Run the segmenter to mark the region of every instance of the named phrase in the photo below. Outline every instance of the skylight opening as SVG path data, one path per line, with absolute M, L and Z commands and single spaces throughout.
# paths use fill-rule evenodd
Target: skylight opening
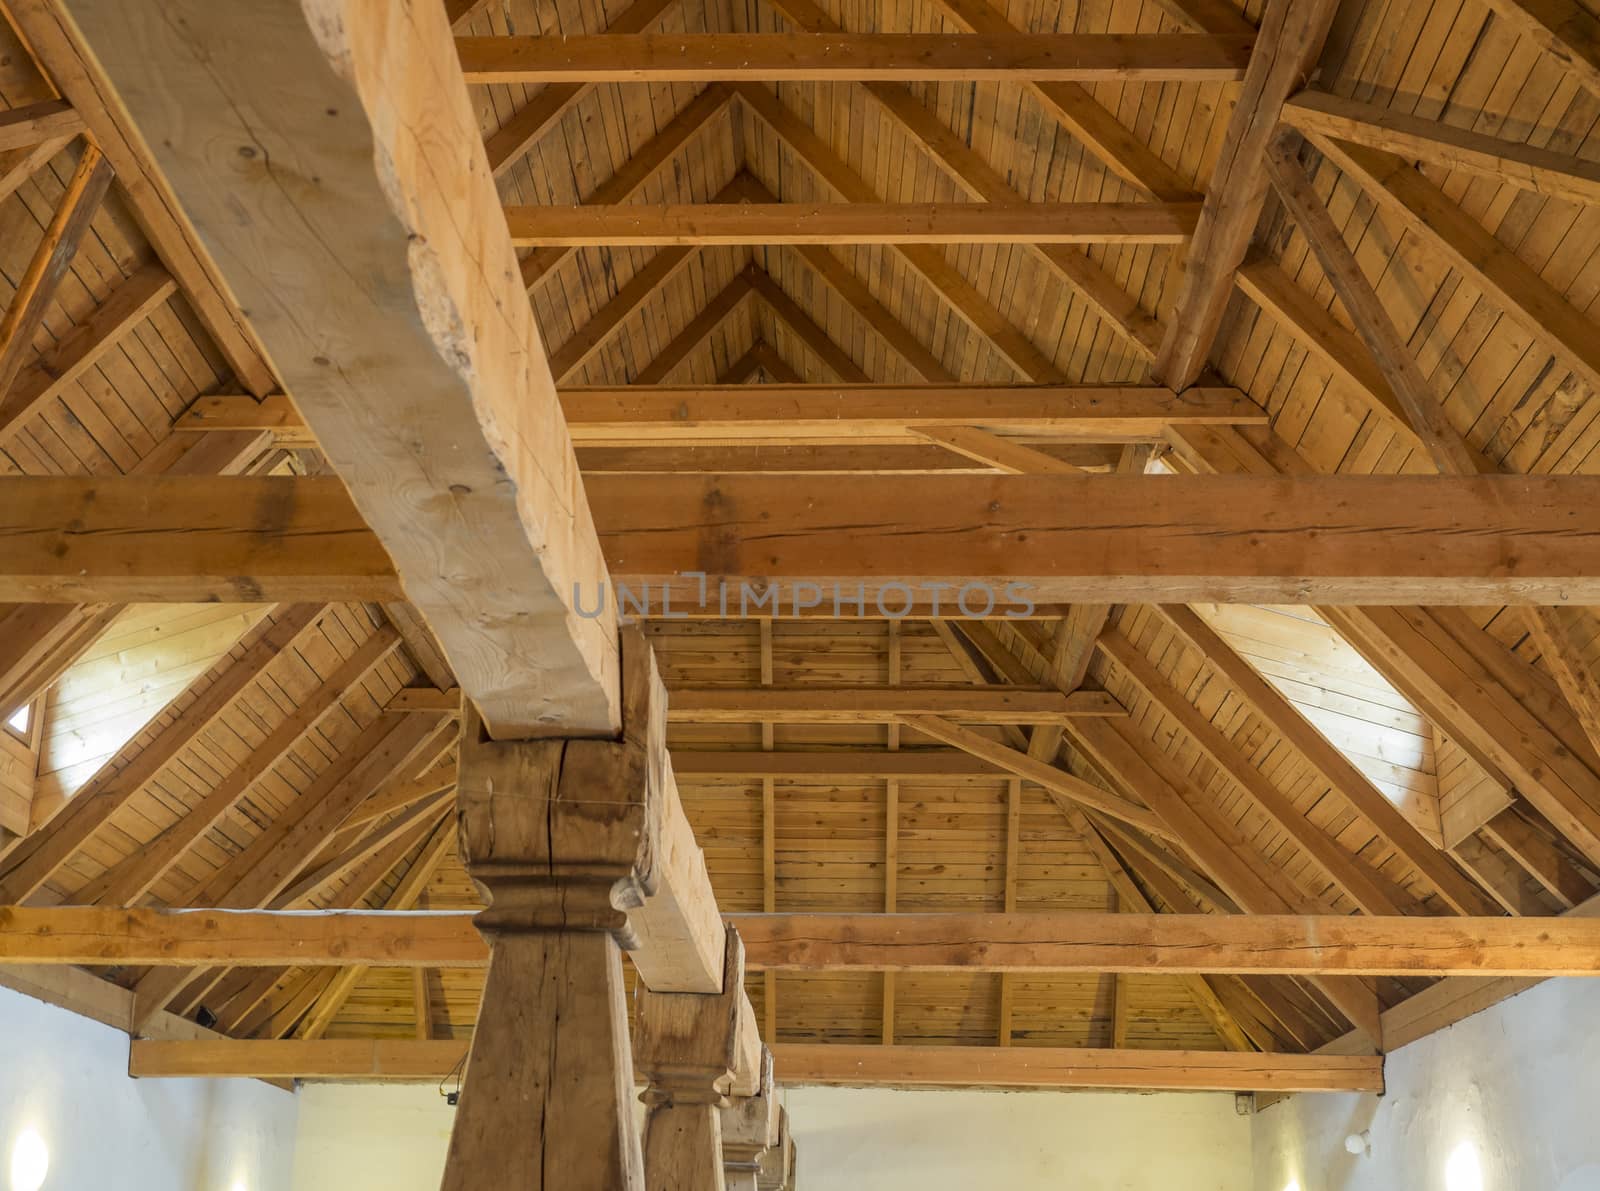
M 32 703 L 21 705 L 5 722 L 6 727 L 19 736 L 26 738 L 30 729 L 32 713 Z

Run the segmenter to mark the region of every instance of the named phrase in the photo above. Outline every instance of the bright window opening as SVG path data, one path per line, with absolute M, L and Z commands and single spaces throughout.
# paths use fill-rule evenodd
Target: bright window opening
M 5 721 L 7 727 L 20 736 L 26 737 L 30 728 L 32 708 L 32 704 L 25 704 L 20 707 Z

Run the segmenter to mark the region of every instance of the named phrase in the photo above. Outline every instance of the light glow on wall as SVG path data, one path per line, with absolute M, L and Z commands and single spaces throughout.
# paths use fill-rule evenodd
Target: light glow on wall
M 49 1151 L 43 1139 L 36 1130 L 30 1128 L 24 1130 L 16 1139 L 12 1146 L 9 1169 L 9 1191 L 38 1191 L 43 1185 L 49 1168 Z
M 1483 1191 L 1484 1183 L 1477 1147 L 1471 1141 L 1462 1141 L 1451 1153 L 1445 1166 L 1445 1179 L 1446 1191 Z

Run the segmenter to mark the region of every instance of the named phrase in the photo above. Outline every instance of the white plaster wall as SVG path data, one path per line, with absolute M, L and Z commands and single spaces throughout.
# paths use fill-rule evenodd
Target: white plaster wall
M 968 1191 L 996 1186 L 1015 1191 L 1242 1191 L 1250 1185 L 1250 1120 L 1236 1115 L 1232 1096 L 953 1092 L 799 1088 L 784 1093 L 799 1150 L 803 1191 Z M 453 1114 L 431 1086 L 319 1085 L 303 1088 L 293 1191 L 372 1186 L 391 1191 L 437 1191 Z
M 1550 980 L 1493 1008 L 1391 1054 L 1386 1065 L 1387 1095 L 1299 1096 L 1266 1109 L 1254 1118 L 1255 1191 L 1281 1191 L 1296 1184 L 1302 1191 L 1479 1191 L 1468 1181 L 1453 1187 L 1446 1179 L 1445 1169 L 1459 1146 L 1475 1149 L 1484 1191 L 1600 1191 L 1600 980 Z M 1370 1130 L 1370 1155 L 1353 1156 L 1344 1150 L 1346 1136 Z
M 134 1080 L 127 1076 L 128 1039 L 121 1031 L 0 987 L 0 1186 L 8 1189 L 13 1148 L 19 1135 L 32 1129 L 45 1141 L 50 1157 L 44 1191 L 289 1191 L 297 1105 L 295 1096 L 256 1081 L 188 1080 Z
M 989 1188 L 1031 1191 L 1244 1191 L 1250 1180 L 1250 1119 L 1236 1114 L 1232 1095 L 859 1090 L 798 1088 L 785 1096 L 798 1149 L 802 1191 L 978 1191 Z

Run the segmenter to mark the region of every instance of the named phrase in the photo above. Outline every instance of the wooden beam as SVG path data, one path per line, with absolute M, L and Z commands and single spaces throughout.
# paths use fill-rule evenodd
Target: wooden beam
M 79 904 L 105 903 L 116 906 L 136 904 L 196 842 L 222 821 L 249 789 L 295 747 L 323 716 L 355 689 L 372 669 L 387 660 L 398 645 L 398 634 L 386 624 L 370 636 L 329 677 L 296 703 L 294 709 L 221 780 L 159 836 L 98 876 L 67 900 Z
M 1600 203 L 1600 165 L 1570 154 L 1506 139 L 1322 91 L 1306 90 L 1291 98 L 1283 109 L 1283 120 L 1304 133 L 1345 140 L 1448 169 L 1469 172 L 1537 193 L 1591 205 Z
M 0 113 L 0 152 L 27 149 L 37 145 L 72 137 L 83 131 L 84 125 L 82 118 L 70 104 L 63 100 L 55 99 L 22 105 Z
M 841 1044 L 781 1044 L 773 1046 L 778 1078 L 788 1086 L 1013 1088 L 1343 1092 L 1382 1092 L 1382 1060 L 1368 1057 L 1259 1054 L 1219 1051 L 1105 1050 L 1070 1048 L 943 1046 L 899 1046 L 891 1048 Z
M 1364 861 L 1310 821 L 1289 796 L 1278 789 L 1223 732 L 1184 697 L 1137 646 L 1119 631 L 1109 630 L 1098 639 L 1098 648 L 1112 660 L 1226 773 L 1353 902 L 1369 915 L 1394 915 L 1411 912 L 1410 899 Z
M 765 473 L 803 475 L 851 474 L 903 475 L 916 474 L 988 474 L 994 469 L 941 447 L 892 444 L 884 446 L 835 444 L 777 446 L 742 444 L 604 446 L 578 447 L 579 464 L 585 476 L 611 474 L 698 474 Z M 1031 449 L 1084 470 L 1108 471 L 1115 467 L 1118 448 L 1115 444 L 1069 443 L 1036 444 Z
M 550 354 L 550 370 L 559 384 L 570 383 L 617 332 L 665 285 L 685 268 L 694 257 L 695 250 L 688 247 L 669 247 L 658 252 L 647 261 L 580 327 Z M 717 203 L 740 201 L 750 186 L 749 175 L 740 173 L 712 199 Z M 524 277 L 530 270 L 530 263 L 539 259 L 541 254 L 536 253 L 524 259 Z M 573 250 L 552 248 L 544 251 L 564 252 Z
M 753 293 L 748 277 L 741 273 L 725 286 L 642 368 L 634 379 L 636 385 L 661 383 L 681 364 L 720 326 L 737 311 Z
M 997 81 L 1148 82 L 1153 81 L 1230 82 L 1242 78 L 1252 41 L 1251 37 L 1180 34 L 1019 34 L 964 36 L 933 34 L 750 34 L 735 33 L 470 37 L 456 39 L 466 81 L 477 84 L 736 81 Z
M 0 200 L 10 197 L 70 143 L 71 137 L 56 137 L 23 149 L 16 149 L 0 152 Z
M 705 723 L 842 724 L 906 722 L 906 717 L 946 717 L 969 723 L 990 724 L 1023 724 L 1059 722 L 1071 716 L 1123 716 L 1127 712 L 1104 692 L 1088 691 L 1066 696 L 1053 690 L 1008 688 L 826 686 L 808 684 L 751 688 L 705 687 L 674 687 L 668 711 L 669 723 Z
M 435 831 L 384 901 L 384 909 L 391 912 L 405 912 L 413 908 L 455 842 L 454 823 L 445 823 Z M 367 965 L 353 965 L 345 968 L 312 1007 L 296 1029 L 296 1037 L 315 1038 L 323 1036 L 346 1002 L 350 994 L 368 972 Z
M 1383 1091 L 1381 1059 L 1338 1055 L 1255 1055 L 1226 1052 L 1020 1048 L 780 1044 L 773 1046 L 778 1080 L 789 1085 L 1141 1089 L 1240 1091 Z M 362 1039 L 261 1041 L 238 1040 L 172 1041 L 140 1039 L 131 1044 L 129 1069 L 134 1078 L 256 1078 L 436 1082 L 460 1065 L 467 1051 L 466 1042 Z
M 1369 821 L 1405 861 L 1417 870 L 1451 907 L 1461 914 L 1486 914 L 1491 909 L 1478 889 L 1396 808 L 1392 802 L 1279 691 L 1229 645 L 1227 641 L 1189 607 L 1162 604 L 1158 609 L 1163 618 L 1206 657 L 1207 663 L 1218 671 L 1285 741 L 1311 764 L 1352 807 Z
M 310 478 L 292 481 L 292 488 L 270 479 L 155 476 L 98 481 L 66 478 L 33 478 L 8 493 L 0 523 L 3 553 L 17 565 L 10 582 L 0 579 L 0 588 L 14 592 L 0 599 L 21 602 L 128 603 L 154 597 L 179 571 L 189 574 L 187 599 L 301 602 L 400 598 L 401 590 L 388 554 L 369 530 L 340 479 Z M 260 524 L 228 495 L 280 502 Z M 15 584 L 25 571 L 32 575 L 19 589 Z M 245 486 L 218 490 L 219 483 Z
M 399 569 L 407 596 L 434 629 L 464 689 L 496 735 L 615 735 L 619 720 L 618 645 L 615 616 L 580 617 L 571 603 L 574 586 L 602 582 L 605 570 L 539 337 L 442 4 L 418 10 L 397 26 L 387 10 L 309 10 L 295 0 L 186 0 L 161 23 L 134 8 L 61 0 L 105 72 L 107 93 L 120 97 L 209 245 L 334 469 Z M 288 163 L 312 184 L 286 197 L 276 166 Z M 237 147 L 224 156 L 204 148 L 222 143 Z
M 231 652 L 188 685 L 176 716 L 158 728 L 148 742 L 128 755 L 116 755 L 79 789 L 60 814 L 45 827 L 25 839 L 9 854 L 0 885 L 0 900 L 19 903 L 34 895 L 51 879 L 64 863 L 171 761 L 212 724 L 270 664 L 320 617 L 322 607 L 314 605 L 277 610 L 277 619 L 239 653 Z
M 752 264 L 745 272 L 752 285 L 775 319 L 788 328 L 806 347 L 840 382 L 865 384 L 870 378 L 848 353 L 817 323 L 801 305 L 788 295 L 770 274 Z
M 895 252 L 929 284 L 954 313 L 991 344 L 1020 376 L 1036 382 L 1057 382 L 1065 380 L 1065 375 L 935 247 L 924 245 L 898 245 Z M 872 185 L 831 147 L 804 119 L 787 107 L 778 96 L 762 85 L 744 84 L 737 89 L 742 102 L 803 160 L 823 182 L 847 202 L 874 202 L 880 199 Z
M 1038 450 L 973 426 L 931 426 L 919 428 L 917 433 L 929 441 L 947 448 L 958 455 L 984 463 L 996 470 L 1011 474 L 1077 474 L 1083 470 L 1074 465 Z
M 1310 976 L 1600 977 L 1600 918 L 1586 916 L 1465 918 L 1408 916 L 1063 912 L 1037 913 L 730 914 L 725 919 L 741 933 L 750 971 L 827 972 L 1210 973 Z M 488 946 L 472 926 L 471 913 L 403 910 L 282 912 L 57 906 L 0 908 L 0 963 L 13 964 L 135 965 L 171 969 L 222 964 L 237 966 L 355 966 L 480 968 L 488 964 Z
M 1528 332 L 1589 387 L 1600 389 L 1600 340 L 1594 334 L 1592 321 L 1563 295 L 1406 160 L 1394 154 L 1326 136 L 1314 135 L 1311 141 L 1388 214 L 1400 221 Z
M 1442 473 L 1470 475 L 1491 469 L 1454 428 L 1405 342 L 1296 158 L 1297 145 L 1287 138 L 1274 141 L 1266 150 L 1266 168 L 1272 187 L 1302 232 L 1405 415 L 1406 422 Z
M 81 117 L 92 140 L 113 167 L 118 185 L 139 227 L 162 263 L 171 273 L 243 387 L 260 397 L 279 388 L 254 332 L 222 280 L 221 275 L 163 170 L 158 166 L 132 115 L 120 100 L 105 63 L 90 46 L 85 26 L 74 19 L 76 6 L 57 0 L 23 0 L 6 6 L 6 14 L 56 88 Z
M 1190 181 L 1169 166 L 1087 88 L 1073 81 L 1030 80 L 1028 86 L 1043 110 L 1112 171 L 1145 193 L 1163 199 L 1190 198 L 1194 188 Z M 1011 36 L 1020 32 L 990 0 L 936 0 L 939 9 L 955 24 L 979 36 Z M 1236 22 L 1207 28 L 1205 32 L 1252 37 L 1255 30 Z
M 114 288 L 110 297 L 17 376 L 11 387 L 0 396 L 0 446 L 6 443 L 42 408 L 82 378 L 106 352 L 177 292 L 177 282 L 159 263 L 144 266 Z
M 112 181 L 112 168 L 95 145 L 84 144 L 82 154 L 63 195 L 34 252 L 11 301 L 0 320 L 0 395 L 7 394 L 26 360 L 33 355 L 33 341 L 83 239 Z
M 1335 378 L 1385 420 L 1388 427 L 1415 441 L 1415 433 L 1383 374 L 1360 339 L 1284 272 L 1279 264 L 1258 251 L 1248 257 L 1235 278 L 1241 292 L 1287 330 L 1334 374 Z
M 593 88 L 593 83 L 571 82 L 542 88 L 485 140 L 485 147 L 492 171 L 498 178 L 523 159 L 533 146 L 559 122 L 562 116 Z M 637 0 L 609 23 L 605 32 L 612 34 L 633 34 L 643 32 L 673 6 L 676 0 Z M 459 28 L 463 22 L 452 14 L 451 27 Z M 473 0 L 452 0 L 453 5 L 458 6 Z
M 986 760 L 999 769 L 1039 785 L 1055 800 L 1065 799 L 1072 803 L 1095 809 L 1143 830 L 1163 835 L 1172 834 L 1165 823 L 1150 811 L 1015 748 L 932 715 L 903 716 L 905 726 Z
M 680 613 L 701 598 L 700 573 L 710 560 L 738 617 L 794 614 L 840 602 L 882 603 L 881 615 L 908 613 L 942 590 L 946 615 L 1030 615 L 1038 604 L 1083 599 L 1172 603 L 1191 599 L 1362 604 L 1600 602 L 1600 541 L 1578 531 L 1600 499 L 1600 480 L 1592 477 L 1444 477 L 838 476 L 823 489 L 800 491 L 782 475 L 676 476 L 615 474 L 591 478 L 589 496 L 615 578 L 637 596 L 648 587 L 658 616 L 664 590 Z M 0 478 L 0 602 L 395 599 L 398 585 L 382 545 L 364 530 L 339 481 L 325 478 Z M 607 595 L 599 579 L 576 585 L 586 609 Z M 1507 534 L 1518 539 L 1518 552 L 1504 552 Z
M 797 502 L 792 484 L 780 477 L 595 477 L 588 487 L 608 554 L 632 583 L 672 584 L 679 609 L 698 599 L 698 582 L 674 577 L 705 569 L 730 578 L 733 603 L 740 603 L 739 576 L 762 575 L 777 606 L 789 611 L 801 594 L 821 605 L 843 576 L 847 600 L 862 580 L 869 604 L 902 576 L 962 585 L 987 570 L 1001 612 L 1005 581 L 1025 581 L 1035 601 L 1171 602 L 1176 598 L 1377 603 L 1424 599 L 1436 603 L 1600 601 L 1600 543 L 1575 534 L 1600 496 L 1600 481 L 1577 477 L 1441 477 L 1283 478 L 1012 475 L 962 481 L 954 477 L 838 478 Z M 890 590 L 891 608 L 917 602 Z M 959 558 L 967 574 L 955 578 L 944 572 Z M 1506 555 L 1506 534 L 1517 537 L 1519 551 Z
M 1037 203 L 996 209 L 984 204 L 787 203 L 536 206 L 511 206 L 506 212 L 513 242 L 519 247 L 556 246 L 747 245 L 912 244 L 1177 244 L 1192 234 L 1199 203 Z
M 357 1039 L 279 1040 L 262 1041 L 229 1039 L 202 1051 L 157 1040 L 139 1039 L 130 1047 L 129 1074 L 135 1078 L 183 1077 L 204 1078 L 242 1077 L 260 1071 L 260 1078 L 303 1079 L 357 1079 L 394 1082 L 437 1082 L 451 1074 L 465 1059 L 469 1043 L 450 1039 L 429 1041 Z
M 1180 395 L 1160 386 L 955 384 L 912 385 L 798 384 L 722 385 L 567 387 L 560 398 L 574 442 L 581 446 L 636 444 L 736 442 L 773 445 L 806 442 L 924 442 L 925 431 L 958 424 L 1029 436 L 1106 441 L 1135 437 L 1157 438 L 1171 425 L 1266 425 L 1267 413 L 1237 390 L 1227 386 L 1194 387 Z M 267 429 L 292 436 L 304 426 L 285 399 L 275 397 L 259 403 L 238 396 L 198 397 L 176 422 L 178 430 Z
M 780 780 L 786 783 L 814 782 L 823 784 L 907 780 L 920 783 L 934 781 L 991 781 L 998 775 L 994 765 L 957 749 L 940 749 L 777 751 L 735 750 L 700 751 L 674 748 L 672 752 L 674 768 L 680 779 L 703 781 L 725 778 L 740 780 Z
M 722 84 L 714 84 L 698 94 L 647 142 L 629 156 L 610 178 L 585 197 L 585 201 L 598 204 L 620 204 L 636 196 L 646 183 L 694 137 L 712 126 L 719 115 L 727 110 L 733 99 L 733 91 Z M 521 273 L 525 285 L 531 288 L 548 276 L 576 250 L 568 248 L 548 248 L 533 252 L 521 261 Z
M 1156 913 L 1156 907 L 1135 880 L 1128 867 L 1096 826 L 1081 812 L 1074 810 L 1066 814 L 1068 822 L 1084 841 L 1104 870 L 1115 894 L 1119 912 Z M 1252 1049 L 1251 1041 L 1222 1000 L 1212 982 L 1199 975 L 1187 975 L 1181 979 L 1196 1006 L 1207 1019 L 1227 1049 L 1247 1052 Z M 1168 903 L 1172 913 L 1194 913 L 1195 907 L 1187 899 Z
M 1220 150 L 1190 250 L 1182 294 L 1168 326 L 1154 369 L 1156 377 L 1180 390 L 1195 382 L 1205 368 L 1234 286 L 1234 275 L 1244 259 L 1262 210 L 1268 185 L 1262 157 L 1287 97 L 1301 88 L 1316 64 L 1339 6 L 1334 0 L 1269 0 L 1264 9 L 1256 44 Z

